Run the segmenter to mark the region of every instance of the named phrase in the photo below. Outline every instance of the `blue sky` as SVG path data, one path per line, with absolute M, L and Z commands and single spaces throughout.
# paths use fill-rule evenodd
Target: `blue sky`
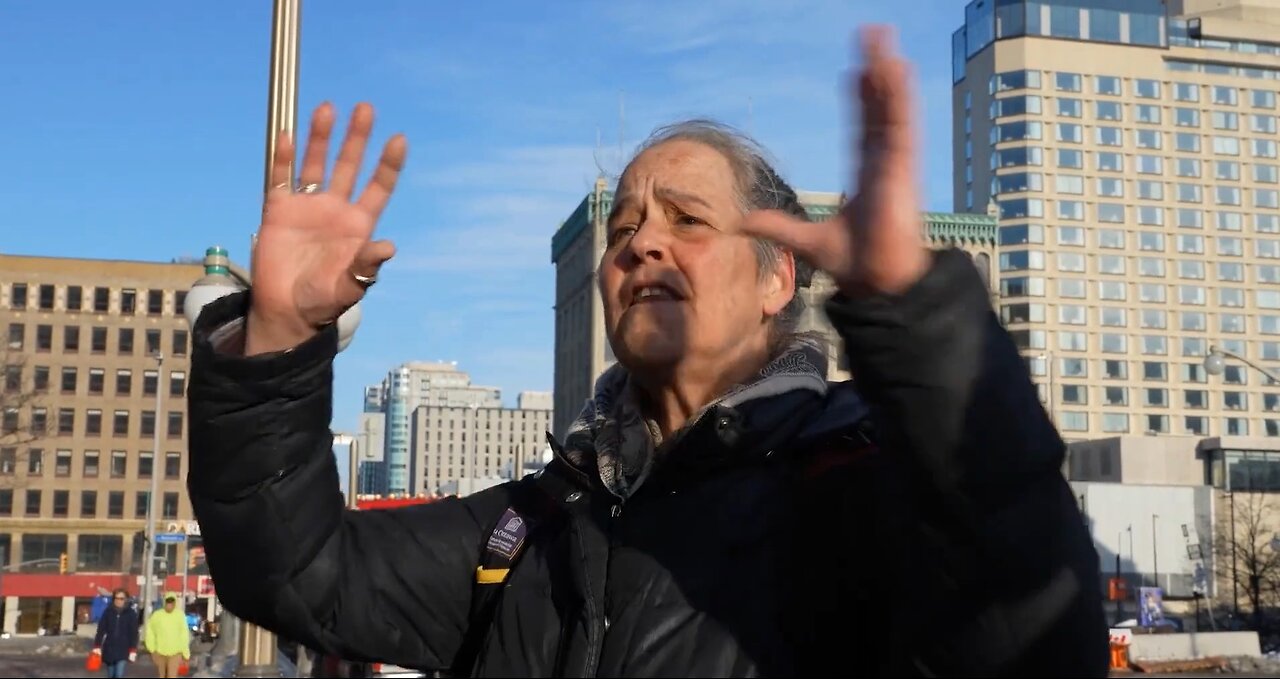
M 354 429 L 362 385 L 378 381 L 390 367 L 408 360 L 456 360 L 478 383 L 502 387 L 510 400 L 521 389 L 551 389 L 553 365 L 553 269 L 548 258 L 550 236 L 589 188 L 599 160 L 608 171 L 619 170 L 619 102 L 626 102 L 621 146 L 628 151 L 657 125 L 692 116 L 712 117 L 751 130 L 777 157 L 782 174 L 800 189 L 837 191 L 845 187 L 848 143 L 844 82 L 854 29 L 864 22 L 897 23 L 904 49 L 918 69 L 924 141 L 922 162 L 928 209 L 950 209 L 949 34 L 963 19 L 962 0 L 774 1 L 485 3 L 476 5 L 408 0 L 353 3 L 304 1 L 300 91 L 301 126 L 312 106 L 330 99 L 345 113 L 360 99 L 379 109 L 378 139 L 400 130 L 410 138 L 410 163 L 379 231 L 401 249 L 364 305 L 364 320 L 353 346 L 338 359 L 334 428 Z M 23 254 L 167 261 L 221 243 L 243 265 L 260 208 L 271 5 L 267 0 L 215 3 L 143 2 L 43 2 L 6 4 L 0 24 L 0 129 L 6 130 L 0 148 L 7 170 L 0 184 L 0 250 Z

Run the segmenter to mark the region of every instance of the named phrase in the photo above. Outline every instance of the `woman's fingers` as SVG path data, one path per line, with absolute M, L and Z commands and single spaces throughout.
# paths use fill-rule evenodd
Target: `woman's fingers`
M 383 150 L 370 181 L 358 201 L 358 205 L 369 213 L 375 222 L 385 208 L 396 186 L 407 156 L 407 139 L 401 134 L 397 134 L 388 141 Z
M 300 170 L 298 183 L 303 186 L 312 185 L 324 186 L 329 143 L 335 119 L 335 115 L 332 105 L 326 102 L 317 107 L 313 113 L 308 140 L 303 162 Z
M 845 246 L 842 230 L 847 228 L 841 216 L 822 222 L 808 222 L 778 210 L 756 210 L 747 214 L 741 230 L 746 235 L 766 239 L 788 249 L 798 257 L 821 269 L 830 272 L 840 256 L 844 255 Z
M 366 103 L 360 103 L 355 108 L 345 137 L 334 167 L 328 192 L 348 200 L 352 195 L 364 154 L 372 129 L 374 117 L 373 107 Z

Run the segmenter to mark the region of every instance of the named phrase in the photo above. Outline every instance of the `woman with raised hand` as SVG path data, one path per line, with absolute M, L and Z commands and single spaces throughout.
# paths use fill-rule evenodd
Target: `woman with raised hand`
M 405 140 L 388 141 L 370 183 L 354 201 L 355 181 L 372 125 L 372 109 L 358 106 L 331 174 L 324 167 L 335 114 L 327 105 L 316 110 L 300 173 L 300 193 L 282 185 L 269 199 L 253 261 L 254 290 L 213 303 L 198 320 L 191 388 L 191 495 L 221 599 L 231 612 L 338 657 L 474 676 L 741 676 L 863 673 L 878 676 L 1106 676 L 1108 656 L 1097 553 L 1060 469 L 1065 447 L 1041 407 L 1017 349 L 992 312 L 984 284 L 963 252 L 927 250 L 922 234 L 912 80 L 883 28 L 863 34 L 864 63 L 851 85 L 863 122 L 848 205 L 827 223 L 808 223 L 793 191 L 750 140 L 724 127 L 695 121 L 661 129 L 634 157 L 619 180 L 598 275 L 609 341 L 618 358 L 542 473 L 460 499 L 389 511 L 348 512 L 339 493 L 329 427 L 337 317 L 363 296 L 394 249 L 372 235 L 406 158 Z M 824 350 L 794 329 L 807 264 L 829 273 L 839 288 L 825 309 L 843 340 L 855 381 L 827 383 Z M 277 153 L 282 178 L 295 151 L 285 139 Z

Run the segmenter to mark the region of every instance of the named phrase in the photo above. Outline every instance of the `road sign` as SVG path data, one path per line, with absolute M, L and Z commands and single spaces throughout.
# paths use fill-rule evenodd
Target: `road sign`
M 185 542 L 187 536 L 182 533 L 160 533 L 155 536 L 156 542 L 159 544 L 173 544 Z

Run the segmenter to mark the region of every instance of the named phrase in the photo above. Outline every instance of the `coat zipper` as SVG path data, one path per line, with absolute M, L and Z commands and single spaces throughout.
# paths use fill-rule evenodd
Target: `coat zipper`
M 584 676 L 589 677 L 596 676 L 610 622 L 606 609 L 607 601 L 607 587 L 609 572 L 609 566 L 612 559 L 612 551 L 615 525 L 622 512 L 622 502 L 619 500 L 610 506 L 610 518 L 607 524 L 605 539 L 609 552 L 606 557 L 606 568 L 603 580 L 601 584 L 600 609 L 599 613 L 601 629 L 597 642 L 589 647 L 589 653 L 585 668 Z

